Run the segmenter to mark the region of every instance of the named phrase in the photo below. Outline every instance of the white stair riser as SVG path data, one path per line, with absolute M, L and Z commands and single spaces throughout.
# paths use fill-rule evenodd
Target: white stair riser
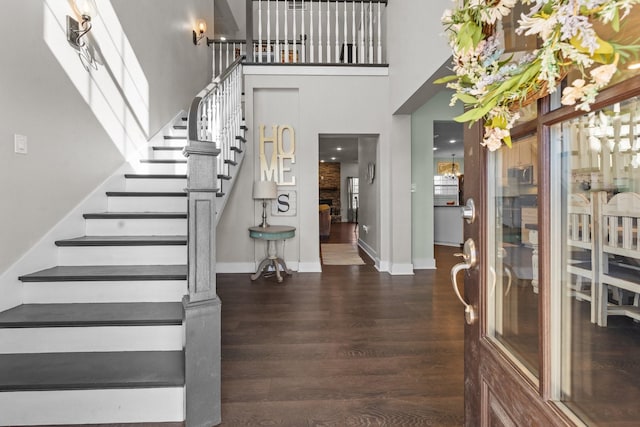
M 126 219 L 90 219 L 86 220 L 85 234 L 91 236 L 115 236 L 134 235 L 138 236 L 153 235 L 187 235 L 187 218 L 158 219 Z
M 130 178 L 126 180 L 126 191 L 142 192 L 177 192 L 184 191 L 187 186 L 187 182 L 186 178 L 178 179 L 163 179 L 141 178 Z
M 187 141 L 186 137 L 182 139 L 165 139 L 162 144 L 163 146 L 178 147 L 184 147 L 187 145 Z
M 180 129 L 172 128 L 167 132 L 165 132 L 165 135 L 170 136 L 181 136 L 186 137 L 187 135 L 187 129 Z M 178 125 L 178 126 L 182 125 L 186 125 L 186 121 L 185 123 L 179 124 Z
M 159 160 L 160 159 L 170 159 L 181 160 L 185 159 L 185 157 L 181 150 L 155 150 L 151 149 L 150 154 L 151 158 Z
M 40 328 L 8 328 L 0 329 L 0 354 L 15 353 L 47 353 L 70 352 L 137 351 L 180 351 L 183 347 L 183 325 L 169 325 L 167 326 L 119 326 L 56 327 Z
M 157 174 L 186 174 L 187 168 L 187 163 L 143 163 L 141 162 L 136 170 L 138 173 Z
M 168 387 L 163 388 L 114 389 L 102 390 L 29 391 L 0 393 L 0 426 L 33 425 L 74 424 L 140 423 L 180 422 L 184 420 L 184 387 Z
M 175 264 L 187 264 L 187 249 L 186 245 L 167 245 L 165 246 L 94 246 L 72 247 L 58 247 L 58 261 L 59 265 L 66 266 L 76 265 L 81 266 L 104 265 L 152 265 Z
M 29 282 L 23 283 L 23 298 L 25 304 L 68 303 L 154 302 L 176 302 L 181 301 L 184 295 L 188 292 L 186 280 L 161 280 L 157 281 L 81 281 L 59 282 Z
M 187 197 L 112 197 L 108 197 L 108 212 L 187 212 Z

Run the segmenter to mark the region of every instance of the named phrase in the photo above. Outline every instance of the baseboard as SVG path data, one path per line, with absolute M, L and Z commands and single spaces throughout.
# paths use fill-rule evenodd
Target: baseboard
M 85 221 L 82 214 L 89 212 L 101 212 L 107 210 L 107 199 L 104 195 L 106 191 L 123 190 L 125 185 L 124 174 L 132 170 L 130 163 L 125 163 L 99 185 L 54 226 L 32 247 L 20 258 L 4 272 L 0 276 L 0 294 L 2 298 L 0 302 L 0 312 L 23 303 L 21 282 L 17 280 L 19 276 L 58 265 L 58 251 L 54 241 L 81 236 L 85 234 Z
M 311 273 L 315 273 L 322 272 L 322 267 L 320 262 L 319 260 L 315 262 L 302 262 L 298 263 L 298 272 Z
M 254 273 L 257 267 L 255 263 L 251 262 L 217 262 L 216 265 L 216 273 L 240 274 L 241 273 Z
M 413 267 L 415 270 L 432 269 L 436 269 L 436 262 L 435 258 L 423 258 L 421 259 L 414 259 L 413 262 Z
M 377 252 L 369 245 L 364 241 L 362 239 L 358 239 L 358 246 L 374 261 L 374 265 L 377 270 L 380 271 L 388 271 L 388 267 L 387 269 L 382 269 L 381 264 L 381 262 L 377 255 Z
M 394 275 L 415 275 L 414 271 L 413 264 L 409 263 L 403 263 L 405 264 L 397 263 L 393 263 L 389 271 L 389 274 Z

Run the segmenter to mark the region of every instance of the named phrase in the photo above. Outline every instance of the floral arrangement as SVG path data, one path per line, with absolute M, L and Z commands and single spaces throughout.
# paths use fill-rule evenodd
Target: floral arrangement
M 453 0 L 458 4 L 454 9 L 445 11 L 442 19 L 453 53 L 453 75 L 440 79 L 435 83 L 446 83 L 448 87 L 455 90 L 450 104 L 460 101 L 467 107 L 466 112 L 454 119 L 460 122 L 474 122 L 484 118 L 484 136 L 482 145 L 493 151 L 505 144 L 511 146 L 510 130 L 519 116 L 518 110 L 525 105 L 556 90 L 559 81 L 572 69 L 580 70 L 582 76 L 564 89 L 561 102 L 565 105 L 576 105 L 576 109 L 589 110 L 600 90 L 608 84 L 620 64 L 640 47 L 634 44 L 622 45 L 600 39 L 594 27 L 594 21 L 610 26 L 615 32 L 619 31 L 621 22 L 640 0 L 521 0 L 522 5 L 530 6 L 528 13 L 521 14 L 515 34 L 528 36 L 535 35 L 540 41 L 538 48 L 525 54 L 505 56 L 498 32 L 500 21 L 512 12 L 518 0 Z

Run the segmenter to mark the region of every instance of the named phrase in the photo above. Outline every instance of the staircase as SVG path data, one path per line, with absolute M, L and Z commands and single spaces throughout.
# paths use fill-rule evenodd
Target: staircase
M 144 172 L 125 174 L 125 191 L 106 192 L 107 212 L 85 212 L 85 236 L 55 241 L 59 265 L 19 277 L 23 284 L 23 304 L 0 313 L 0 425 L 25 425 L 180 422 L 185 420 L 185 314 L 182 297 L 189 294 L 187 279 L 187 161 L 182 152 L 188 142 L 186 116 L 173 126 L 161 145 L 149 147 L 149 159 L 141 160 L 135 169 Z M 239 122 L 233 131 L 234 149 L 221 150 L 217 198 L 223 206 L 242 158 L 245 126 Z

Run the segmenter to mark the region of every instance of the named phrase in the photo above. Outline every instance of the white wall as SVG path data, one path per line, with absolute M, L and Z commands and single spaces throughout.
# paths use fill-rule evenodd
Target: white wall
M 260 213 L 260 205 L 251 199 L 251 189 L 259 171 L 256 158 L 259 140 L 258 124 L 289 124 L 264 122 L 274 117 L 284 121 L 284 115 L 293 108 L 297 113 L 287 121 L 299 120 L 296 130 L 296 163 L 293 167 L 297 182 L 298 212 L 296 242 L 291 242 L 292 247 L 299 246 L 299 254 L 292 254 L 286 262 L 299 262 L 299 271 L 316 271 L 320 270 L 317 201 L 318 151 L 318 139 L 320 134 L 362 134 L 375 136 L 381 146 L 390 146 L 388 100 L 389 96 L 386 76 L 326 76 L 326 70 L 314 67 L 311 75 L 286 75 L 278 73 L 293 72 L 291 68 L 248 66 L 246 72 L 245 88 L 247 125 L 250 129 L 244 166 L 217 229 L 219 271 L 238 271 L 251 265 L 254 269 L 254 244 L 248 236 L 247 227 L 257 224 Z M 377 183 L 391 180 L 389 158 L 377 160 Z M 257 93 L 264 93 L 265 89 L 273 91 L 273 101 L 262 101 L 271 112 L 269 117 L 265 116 L 264 107 L 255 105 Z M 279 101 L 285 92 L 293 89 L 297 90 L 296 105 L 282 105 Z M 390 214 L 385 209 L 379 220 L 379 229 L 389 228 Z M 382 240 L 374 248 L 378 253 L 380 246 L 389 246 L 391 242 Z M 390 197 L 387 183 L 387 192 L 380 193 L 380 201 Z M 301 72 L 310 68 L 299 67 L 294 72 Z M 294 225 L 295 219 L 282 219 Z M 410 209 L 409 204 L 396 209 Z M 268 75 L 254 74 L 267 71 Z
M 73 15 L 70 2 L 54 0 L 5 0 L 0 21 L 0 33 L 5 41 L 0 48 L 3 64 L 0 68 L 0 159 L 0 195 L 3 207 L 0 211 L 0 272 L 5 272 L 69 212 L 125 162 L 141 155 L 140 146 L 164 124 L 188 105 L 189 100 L 211 79 L 211 55 L 206 47 L 192 45 L 191 30 L 195 17 L 208 17 L 212 22 L 213 0 L 192 0 L 176 2 L 170 0 L 98 1 L 99 15 L 94 18 L 89 40 L 97 60 L 97 66 L 88 70 L 83 67 L 76 52 L 66 43 L 65 16 Z M 28 137 L 28 155 L 18 155 L 13 152 L 14 133 Z M 0 275 L 0 291 L 4 298 L 19 298 L 13 285 L 7 289 Z
M 437 120 L 450 120 L 463 112 L 460 106 L 449 107 L 451 92 L 447 90 L 443 90 L 412 114 L 412 141 L 411 148 L 412 152 L 411 167 L 412 173 L 411 182 L 414 189 L 412 193 L 412 253 L 413 261 L 415 269 L 435 268 L 435 261 L 433 249 L 434 240 L 433 231 L 434 218 L 433 201 L 433 183 L 434 167 L 433 144 L 433 122 Z
M 389 169 L 384 167 L 380 169 L 378 152 L 380 148 L 380 140 L 376 138 L 359 138 L 358 151 L 359 163 L 360 195 L 359 199 L 360 203 L 358 223 L 359 229 L 359 243 L 374 260 L 377 268 L 381 268 L 381 264 L 386 264 L 387 268 L 389 264 L 388 260 L 381 259 L 382 255 L 380 240 L 381 233 L 380 224 L 380 217 L 382 208 L 387 213 L 387 205 L 381 208 L 380 186 L 382 174 L 390 175 Z M 368 172 L 369 164 L 375 164 L 375 176 L 372 184 L 369 180 L 369 174 Z
M 7 0 L 3 4 L 3 12 L 0 18 L 0 33 L 5 42 L 0 45 L 0 56 L 4 59 L 0 70 L 0 160 L 0 197 L 2 201 L 0 212 L 0 273 L 13 263 L 92 189 L 123 163 L 124 159 L 81 96 L 49 46 L 53 42 L 46 40 L 51 24 L 51 12 L 42 1 Z M 14 154 L 13 138 L 16 133 L 28 137 L 28 155 Z M 85 83 L 90 84 L 85 72 Z M 70 60 L 77 61 L 76 54 Z
M 404 0 L 400 1 L 390 1 L 387 7 L 387 20 L 388 34 L 387 38 L 388 54 L 388 61 L 390 65 L 391 112 L 409 114 L 416 110 L 428 100 L 439 88 L 431 84 L 432 76 L 438 71 L 448 73 L 440 67 L 447 62 L 452 54 L 446 40 L 440 19 L 445 9 L 454 7 L 450 0 Z
M 211 79 L 212 52 L 203 39 L 197 46 L 192 43 L 192 32 L 196 19 L 205 19 L 209 26 L 206 35 L 212 38 L 213 30 L 213 0 L 111 0 L 128 40 L 148 82 L 149 106 L 148 135 L 153 135 L 182 109 L 187 109 L 192 99 Z

